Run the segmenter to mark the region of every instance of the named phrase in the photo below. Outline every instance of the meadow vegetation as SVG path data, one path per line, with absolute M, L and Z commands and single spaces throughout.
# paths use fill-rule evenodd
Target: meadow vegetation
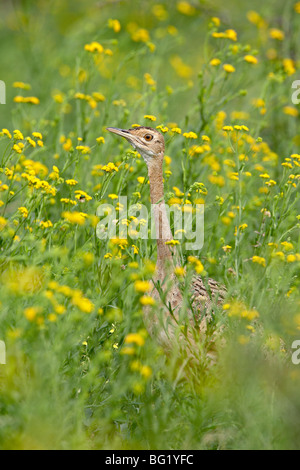
M 1 78 L 6 84 L 6 104 L 0 106 L 0 338 L 6 345 L 7 364 L 0 366 L 0 449 L 297 449 L 300 444 L 300 365 L 292 363 L 293 341 L 300 339 L 300 206 L 299 202 L 300 156 L 299 106 L 292 102 L 293 81 L 299 79 L 300 3 L 296 1 L 246 2 L 212 0 L 164 1 L 19 0 L 0 3 Z M 167 358 L 144 328 L 142 307 L 151 301 L 146 294 L 154 271 L 156 252 L 155 240 L 124 239 L 100 240 L 97 236 L 97 207 L 108 202 L 121 211 L 119 198 L 126 195 L 131 204 L 150 205 L 147 169 L 141 157 L 125 142 L 106 132 L 108 126 L 127 128 L 137 125 L 156 127 L 165 135 L 166 147 L 164 174 L 166 201 L 169 205 L 205 204 L 204 248 L 196 252 L 186 251 L 184 239 L 178 247 L 183 265 L 176 273 L 186 290 L 189 272 L 213 277 L 227 286 L 228 298 L 215 318 L 226 326 L 216 365 L 199 365 L 184 381 L 174 358 Z

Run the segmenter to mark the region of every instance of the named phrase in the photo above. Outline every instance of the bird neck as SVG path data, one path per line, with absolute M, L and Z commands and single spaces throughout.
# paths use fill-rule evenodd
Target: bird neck
M 150 188 L 150 198 L 152 204 L 159 204 L 160 202 L 164 202 L 164 196 L 163 173 L 163 159 L 157 157 L 154 162 L 149 162 L 148 167 L 148 172 Z
M 173 264 L 172 255 L 174 248 L 165 243 L 173 239 L 172 233 L 170 227 L 169 219 L 164 198 L 163 171 L 163 155 L 158 156 L 152 161 L 148 163 L 148 172 L 150 188 L 150 196 L 152 207 L 152 215 L 154 218 L 156 232 L 157 250 L 157 276 L 162 279 L 164 279 L 171 265 Z

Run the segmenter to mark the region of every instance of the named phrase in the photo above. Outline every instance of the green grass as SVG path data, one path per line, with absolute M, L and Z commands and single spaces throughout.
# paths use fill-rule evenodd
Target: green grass
M 300 298 L 299 294 L 300 240 L 299 174 L 300 160 L 299 107 L 291 102 L 293 80 L 299 79 L 299 52 L 300 16 L 294 2 L 251 3 L 252 14 L 242 2 L 175 2 L 103 2 L 62 0 L 33 2 L 23 1 L 0 5 L 1 80 L 6 81 L 7 105 L 0 105 L 0 134 L 0 337 L 6 343 L 7 363 L 0 366 L 0 449 L 299 449 L 300 365 L 292 364 L 292 342 L 300 337 Z M 117 207 L 118 201 L 108 195 L 127 196 L 130 203 L 150 204 L 146 165 L 128 144 L 105 131 L 108 126 L 128 128 L 135 124 L 165 127 L 166 155 L 164 170 L 166 201 L 205 203 L 204 247 L 198 252 L 188 252 L 183 242 L 179 252 L 188 276 L 195 265 L 187 259 L 191 255 L 200 259 L 206 274 L 226 284 L 230 296 L 215 318 L 226 325 L 215 366 L 202 363 L 190 370 L 187 380 L 182 379 L 176 357 L 167 358 L 147 332 L 143 322 L 141 294 L 136 288 L 135 280 L 151 280 L 156 254 L 154 240 L 131 240 L 123 247 L 98 239 L 96 233 L 98 206 L 107 202 Z M 91 52 L 84 47 L 96 40 L 101 51 Z M 38 104 L 22 102 L 26 96 L 38 98 Z M 85 202 L 79 202 L 77 190 L 85 192 Z M 191 131 L 197 134 L 196 140 L 182 135 Z M 226 72 L 222 65 L 231 64 L 235 71 Z M 127 343 L 129 334 L 135 334 L 133 344 Z M 155 115 L 156 121 L 148 120 L 144 115 Z M 211 59 L 219 59 L 219 65 L 211 65 Z M 17 88 L 15 82 L 31 86 Z M 175 125 L 182 133 L 171 132 Z M 226 31 L 225 37 L 212 37 Z

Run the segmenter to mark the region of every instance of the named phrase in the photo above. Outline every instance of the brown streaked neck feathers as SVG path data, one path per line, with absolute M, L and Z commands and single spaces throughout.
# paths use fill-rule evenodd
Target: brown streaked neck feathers
M 172 263 L 172 250 L 170 246 L 166 245 L 166 242 L 173 239 L 172 233 L 171 231 L 164 198 L 163 171 L 163 155 L 159 155 L 152 161 L 148 165 L 148 171 L 150 187 L 150 196 L 152 207 L 152 214 L 154 215 L 156 232 L 157 248 L 157 273 L 159 277 L 164 278 L 166 274 L 166 265 Z

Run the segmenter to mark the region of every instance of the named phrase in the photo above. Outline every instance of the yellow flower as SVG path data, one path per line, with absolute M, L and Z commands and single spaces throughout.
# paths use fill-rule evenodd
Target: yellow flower
M 285 38 L 285 35 L 283 31 L 279 29 L 275 28 L 272 28 L 269 30 L 269 34 L 270 38 L 283 41 L 282 40 Z
M 168 240 L 170 241 L 166 241 L 165 244 L 168 245 L 174 246 L 176 245 L 180 245 L 180 244 L 179 240 Z
M 139 28 L 133 32 L 131 36 L 131 39 L 136 42 L 148 42 L 150 39 L 149 31 L 144 28 Z
M 294 4 L 294 8 L 295 12 L 300 14 L 300 2 L 298 2 Z
M 112 173 L 114 171 L 118 172 L 118 168 L 114 163 L 110 162 L 108 164 L 101 167 L 101 171 L 102 170 L 108 173 Z
M 71 302 L 73 305 L 78 307 L 79 309 L 80 310 L 85 313 L 90 313 L 93 311 L 94 307 L 93 303 L 88 299 L 84 297 L 83 297 L 81 292 L 75 292 L 75 295 L 72 297 Z
M 220 59 L 211 59 L 210 63 L 209 64 L 213 67 L 217 67 L 215 66 L 220 65 L 221 62 Z
M 196 11 L 195 7 L 190 4 L 189 2 L 185 1 L 179 1 L 177 4 L 177 9 L 179 13 L 189 16 L 193 16 L 196 12 Z
M 108 27 L 114 30 L 115 34 L 116 33 L 120 32 L 121 28 L 121 24 L 120 24 L 119 20 L 115 19 L 109 19 L 108 22 Z
M 32 132 L 32 136 L 40 140 L 44 139 L 43 138 L 42 134 L 39 132 Z
M 152 12 L 159 20 L 163 21 L 167 19 L 168 17 L 168 13 L 164 6 L 160 4 L 157 4 L 152 7 Z
M 288 263 L 291 263 L 296 261 L 297 259 L 297 257 L 293 254 L 289 254 L 291 255 L 288 255 L 286 259 Z
M 2 135 L 6 135 L 10 140 L 12 137 L 11 133 L 6 129 L 4 128 L 1 133 Z
M 258 311 L 253 309 L 254 310 L 242 310 L 241 313 L 241 317 L 246 319 L 250 321 L 255 320 L 253 319 L 259 318 L 259 313 Z
M 175 126 L 176 127 L 171 127 L 170 131 L 174 133 L 181 134 L 182 131 L 181 130 L 179 127 Z
M 86 51 L 94 53 L 95 52 L 102 53 L 104 50 L 103 46 L 99 43 L 95 41 L 91 42 L 93 43 L 87 44 L 84 47 L 84 48 Z
M 156 129 L 160 130 L 162 133 L 165 133 L 169 131 L 169 128 L 165 126 L 161 125 L 157 125 L 159 126 L 156 126 Z
M 150 296 L 146 295 L 142 295 L 144 296 L 141 296 L 139 300 L 141 304 L 145 306 L 148 305 L 155 305 L 155 303 L 156 303 L 154 298 Z
M 64 181 L 67 182 L 65 183 L 71 186 L 75 186 L 73 185 L 79 184 L 77 183 L 79 182 L 74 179 L 68 179 Z
M 154 87 L 156 85 L 156 81 L 154 80 L 150 74 L 151 73 L 145 73 L 144 76 L 146 83 L 150 86 Z M 132 127 L 134 127 L 133 125 Z
M 80 151 L 81 153 L 85 155 L 85 154 L 89 154 L 91 151 L 90 147 L 89 146 L 79 145 L 80 146 L 76 146 L 76 150 Z
M 211 20 L 216 27 L 219 27 L 221 23 L 221 21 L 219 17 L 212 17 Z
M 94 99 L 98 102 L 102 102 L 105 101 L 106 98 L 105 97 L 102 93 L 97 92 L 93 92 L 92 95 Z
M 197 258 L 193 256 L 189 256 L 188 258 L 188 262 L 195 266 L 194 267 L 194 268 L 197 273 L 200 274 L 204 271 L 204 268 L 200 260 Z
M 235 72 L 235 68 L 230 64 L 224 64 L 223 67 L 224 71 L 228 73 L 232 73 Z
M 212 37 L 217 38 L 226 38 L 226 34 L 223 32 L 213 32 L 212 35 Z
M 137 181 L 141 184 L 143 184 L 145 180 L 145 177 L 139 176 L 141 177 L 137 177 Z
M 143 336 L 139 333 L 130 333 L 125 337 L 124 342 L 126 344 L 131 344 L 133 343 L 139 345 L 137 346 L 142 346 L 145 344 L 145 340 Z
M 217 38 L 222 38 L 229 39 L 233 41 L 237 41 L 237 35 L 236 31 L 232 29 L 229 29 L 224 32 L 214 32 L 212 33 L 212 37 Z
M 281 244 L 284 248 L 285 251 L 290 251 L 294 249 L 292 248 L 294 248 L 292 243 L 291 242 L 283 241 L 285 242 L 281 242 Z
M 292 106 L 286 106 L 283 108 L 283 112 L 287 115 L 289 115 L 293 117 L 298 117 L 299 113 L 298 109 Z
M 27 218 L 28 216 L 28 212 L 27 208 L 26 208 L 22 206 L 23 207 L 19 207 L 18 210 L 22 216 L 23 218 Z
M 7 225 L 7 221 L 4 217 L 0 216 L 0 231 Z
M 237 41 L 237 35 L 236 31 L 232 29 L 229 29 L 225 31 L 226 37 L 226 38 L 230 39 L 234 41 Z
M 121 351 L 121 354 L 128 355 L 134 355 L 135 353 L 135 349 L 132 347 L 123 347 Z
M 37 105 L 41 102 L 40 101 L 37 97 L 31 97 L 15 96 L 14 98 L 14 102 L 19 103 L 24 103 Z
M 217 186 L 222 187 L 225 185 L 225 180 L 223 176 L 221 175 L 209 175 L 208 178 L 211 184 L 213 184 Z
M 147 379 L 148 378 L 152 376 L 152 370 L 149 366 L 145 365 L 142 365 L 140 369 L 140 372 L 143 377 Z
M 51 322 L 56 322 L 57 320 L 57 315 L 54 313 L 50 313 L 47 318 L 49 318 L 47 319 Z
M 247 19 L 252 23 L 259 27 L 263 25 L 264 25 L 264 21 L 260 15 L 255 11 L 251 11 L 247 12 Z
M 75 198 L 80 201 L 83 202 L 92 200 L 92 197 L 90 196 L 85 192 L 81 190 L 75 190 Z
M 54 227 L 53 226 L 53 225 L 51 221 L 49 220 L 47 221 L 40 221 L 40 226 L 45 229 L 46 228 Z
M 149 281 L 138 280 L 134 282 L 134 287 L 137 292 L 141 292 L 144 293 L 150 290 L 151 289 L 151 285 Z
M 88 215 L 81 212 L 72 212 L 66 211 L 62 213 L 62 217 L 69 222 L 73 224 L 84 225 L 87 216 Z
M 147 119 L 152 121 L 156 121 L 156 117 L 153 115 L 144 115 L 144 119 Z
M 26 139 L 30 145 L 34 148 L 36 147 L 36 142 L 32 139 L 30 137 L 26 137 Z
M 30 321 L 34 321 L 36 317 L 36 316 L 41 310 L 41 308 L 39 307 L 29 307 L 24 310 L 24 314 L 27 320 Z
M 168 166 L 170 165 L 172 161 L 171 157 L 167 156 L 166 154 L 164 157 L 164 160 L 167 166 Z
M 96 139 L 96 140 L 98 144 L 104 144 L 105 142 L 105 141 L 104 137 L 101 136 Z
M 284 261 L 285 260 L 285 256 L 283 252 L 281 251 L 277 251 L 279 252 L 272 253 L 272 258 L 276 258 L 282 260 L 280 261 Z
M 258 256 L 253 256 L 252 258 L 252 262 L 255 263 L 262 265 L 264 268 L 266 265 L 266 263 L 265 258 Z
M 55 312 L 60 315 L 64 314 L 66 311 L 66 307 L 63 305 L 57 304 L 54 309 L 55 309 Z
M 182 191 L 178 188 L 175 186 L 174 185 L 173 189 L 175 193 L 176 197 L 180 197 L 184 196 L 184 192 L 183 194 Z
M 120 247 L 121 248 L 123 248 L 128 245 L 128 240 L 126 239 L 122 239 L 117 237 L 115 238 L 110 239 L 110 244 L 112 245 L 116 245 Z
M 252 64 L 256 64 L 258 63 L 258 59 L 255 56 L 251 55 L 245 55 L 244 58 L 245 61 Z
M 17 140 L 24 140 L 24 137 L 22 133 L 18 130 L 14 130 L 13 132 L 14 136 L 14 139 Z
M 176 275 L 180 277 L 186 276 L 185 275 L 186 273 L 184 268 L 179 266 L 180 267 L 176 267 L 174 270 L 175 275 Z
M 23 82 L 15 81 L 17 82 L 14 82 L 12 86 L 15 88 L 17 88 L 26 90 L 30 90 L 31 88 L 30 84 L 27 84 Z
M 284 60 L 283 58 L 283 66 L 285 71 L 289 76 L 294 74 L 295 72 L 296 74 L 296 69 L 293 60 L 289 58 L 285 58 Z
M 183 133 L 183 136 L 188 139 L 197 139 L 197 137 L 198 137 L 196 133 L 191 131 L 192 132 L 187 132 Z
M 63 144 L 63 148 L 65 151 L 69 151 L 72 147 L 72 141 L 69 137 Z

